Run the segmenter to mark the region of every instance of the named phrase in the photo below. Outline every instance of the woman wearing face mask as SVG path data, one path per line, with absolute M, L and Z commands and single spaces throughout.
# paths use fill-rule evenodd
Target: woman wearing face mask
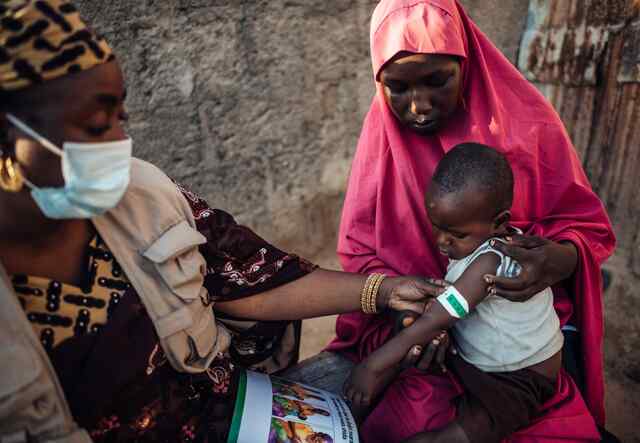
M 242 366 L 273 373 L 294 364 L 297 358 L 301 318 L 361 310 L 371 313 L 387 308 L 420 310 L 423 297 L 435 288 L 419 279 L 367 277 L 318 269 L 302 259 L 273 247 L 222 211 L 211 209 L 202 199 L 176 185 L 152 165 L 131 157 L 132 143 L 123 130 L 125 89 L 123 75 L 108 45 L 84 24 L 73 5 L 65 0 L 13 0 L 0 2 L 0 263 L 10 277 L 1 279 L 2 301 L 7 294 L 19 300 L 34 332 L 47 351 L 76 421 L 97 441 L 224 441 L 234 404 L 235 375 Z M 39 428 L 26 421 L 23 429 L 7 429 L 24 419 L 19 391 L 31 381 L 32 368 L 10 342 L 2 347 L 3 365 L 0 387 L 2 398 L 0 413 L 0 437 L 37 433 Z M 39 418 L 48 413 L 41 402 L 34 406 Z
M 562 373 L 555 397 L 532 426 L 511 437 L 513 441 L 585 441 L 599 439 L 591 414 L 598 425 L 604 424 L 602 352 L 602 298 L 600 265 L 613 251 L 615 240 L 606 212 L 590 186 L 563 125 L 549 103 L 522 76 L 471 21 L 456 0 L 384 0 L 376 7 L 371 24 L 371 53 L 377 92 L 365 121 L 352 169 L 341 225 L 338 250 L 344 270 L 363 273 L 382 272 L 393 275 L 425 275 L 438 278 L 445 274 L 447 259 L 439 252 L 422 202 L 426 186 L 443 154 L 461 142 L 477 142 L 497 147 L 508 159 L 514 170 L 518 198 L 513 207 L 513 224 L 527 234 L 513 237 L 510 245 L 499 245 L 503 252 L 515 258 L 524 269 L 514 280 L 486 276 L 493 294 L 522 302 L 546 286 L 553 286 L 556 310 L 566 330 L 580 331 L 579 365 L 585 369 L 584 401 L 568 373 Z M 455 415 L 455 399 L 461 387 L 447 374 L 422 373 L 412 369 L 400 374 L 361 427 L 366 442 L 391 442 L 414 436 L 415 441 L 432 441 L 420 432 L 443 428 Z M 338 318 L 337 337 L 331 348 L 358 362 L 386 341 L 394 326 L 382 318 L 349 313 Z M 419 366 L 422 370 L 432 360 L 435 348 L 431 346 Z M 444 354 L 442 345 L 438 351 L 439 362 Z

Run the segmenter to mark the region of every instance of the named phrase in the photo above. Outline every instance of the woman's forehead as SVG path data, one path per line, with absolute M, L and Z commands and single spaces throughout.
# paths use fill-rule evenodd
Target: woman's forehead
M 410 1 L 382 0 L 374 12 L 371 25 L 371 51 L 374 74 L 377 80 L 381 67 L 388 63 L 398 52 L 405 51 L 413 53 L 432 54 L 452 54 L 461 57 L 467 57 L 466 38 L 463 25 L 455 7 L 455 1 L 451 0 L 444 1 L 447 7 L 443 8 L 442 2 L 432 1 Z
M 116 109 L 122 104 L 125 94 L 125 85 L 121 69 L 116 60 L 85 71 L 72 74 L 42 83 L 22 91 L 21 97 L 25 97 L 25 102 L 33 103 L 38 113 L 48 113 L 55 112 L 64 118 L 84 118 L 100 109 L 111 110 Z
M 88 70 L 75 73 L 25 88 L 13 93 L 15 97 L 8 105 L 11 112 L 18 112 L 22 110 L 39 110 L 47 113 L 57 108 L 74 109 L 89 102 L 96 102 L 98 97 L 107 95 L 120 97 L 124 96 L 125 86 L 123 75 L 118 62 L 114 61 L 101 65 Z
M 400 53 L 395 56 L 383 67 L 381 72 L 387 75 L 410 75 L 412 74 L 427 75 L 443 70 L 450 70 L 460 66 L 460 61 L 457 57 L 443 54 L 422 54 Z
M 400 65 L 410 63 L 417 63 L 421 64 L 423 63 L 427 63 L 429 59 L 429 55 L 425 54 L 412 54 L 406 55 L 400 57 L 391 62 Z

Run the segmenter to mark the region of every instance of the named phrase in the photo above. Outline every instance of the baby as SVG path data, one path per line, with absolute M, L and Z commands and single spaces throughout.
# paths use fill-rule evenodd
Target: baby
M 537 415 L 541 406 L 555 394 L 557 375 L 560 369 L 563 338 L 553 304 L 553 293 L 548 287 L 524 303 L 518 303 L 487 293 L 488 284 L 483 277 L 488 274 L 509 277 L 520 273 L 520 265 L 493 247 L 494 243 L 517 231 L 509 226 L 513 196 L 513 174 L 507 159 L 495 150 L 480 144 L 466 143 L 457 146 L 445 155 L 436 170 L 426 196 L 426 209 L 431 221 L 434 239 L 441 253 L 450 258 L 445 280 L 451 283 L 410 327 L 404 329 L 355 367 L 345 385 L 345 394 L 356 411 L 368 407 L 398 373 L 399 365 L 414 344 L 425 345 L 438 336 L 441 330 L 450 328 L 456 344 L 457 355 L 447 356 L 447 365 L 465 389 L 456 403 L 456 419 L 443 429 L 418 435 L 409 441 L 497 442 L 529 424 Z

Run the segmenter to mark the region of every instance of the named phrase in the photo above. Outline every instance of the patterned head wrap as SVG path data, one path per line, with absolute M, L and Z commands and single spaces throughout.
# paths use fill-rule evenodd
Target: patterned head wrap
M 75 6 L 67 0 L 0 0 L 0 92 L 18 90 L 72 73 L 86 70 L 114 59 L 112 52 L 105 40 L 93 32 L 82 20 Z

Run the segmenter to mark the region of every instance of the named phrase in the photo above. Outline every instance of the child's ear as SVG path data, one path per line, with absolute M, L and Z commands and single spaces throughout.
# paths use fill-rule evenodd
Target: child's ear
M 505 210 L 501 212 L 494 218 L 494 229 L 496 230 L 500 230 L 506 227 L 506 226 L 510 221 L 512 216 L 510 210 Z

